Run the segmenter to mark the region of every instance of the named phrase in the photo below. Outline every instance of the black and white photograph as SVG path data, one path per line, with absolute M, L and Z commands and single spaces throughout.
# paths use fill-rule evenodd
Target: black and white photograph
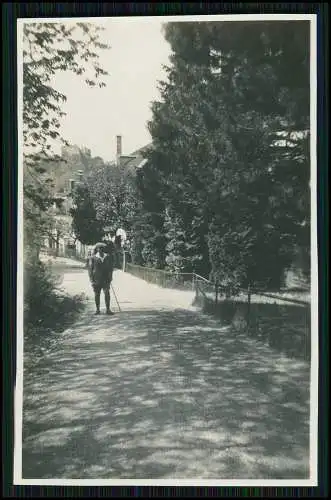
M 303 14 L 248 15 L 62 18 L 29 18 L 17 20 L 18 120 L 19 161 L 18 178 L 17 373 L 15 396 L 14 484 L 26 485 L 191 485 L 317 486 L 318 355 L 317 179 L 316 130 L 316 16 Z

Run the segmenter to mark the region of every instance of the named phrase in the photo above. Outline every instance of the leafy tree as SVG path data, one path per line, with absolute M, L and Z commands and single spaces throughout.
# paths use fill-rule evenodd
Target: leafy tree
M 38 153 L 49 158 L 52 147 L 50 143 L 52 139 L 61 139 L 59 131 L 60 125 L 60 118 L 65 115 L 62 106 L 66 99 L 64 95 L 52 87 L 52 77 L 59 71 L 70 71 L 78 75 L 83 75 L 87 84 L 94 87 L 99 77 L 108 73 L 99 66 L 97 49 L 104 49 L 108 46 L 100 42 L 100 33 L 103 28 L 97 25 L 89 23 L 75 23 L 71 24 L 53 23 L 25 23 L 23 37 L 24 44 L 23 61 L 23 131 L 26 159 L 35 162 Z M 97 84 L 101 87 L 106 84 L 101 81 Z M 33 153 L 27 152 L 28 148 L 32 148 Z
M 132 218 L 135 211 L 136 202 L 135 181 L 134 174 L 124 167 L 120 168 L 114 165 L 104 165 L 95 170 L 88 176 L 87 180 L 95 206 L 98 220 L 106 226 L 110 227 L 114 235 L 118 228 L 123 228 L 129 236 L 132 225 Z
M 308 224 L 303 224 L 309 216 L 309 136 L 305 133 L 309 128 L 309 68 L 307 50 L 309 46 L 309 26 L 306 22 L 294 25 L 290 23 L 255 23 L 242 26 L 224 26 L 218 32 L 214 52 L 222 53 L 225 64 L 225 75 L 218 77 L 222 84 L 222 91 L 227 95 L 226 104 L 230 121 L 227 130 L 236 154 L 236 174 L 232 178 L 229 186 L 237 201 L 230 212 L 225 209 L 230 206 L 226 195 L 218 206 L 224 209 L 223 226 L 224 236 L 232 226 L 234 237 L 241 232 L 241 226 L 245 221 L 246 229 L 250 227 L 250 252 L 245 256 L 246 282 L 264 282 L 270 286 L 280 286 L 283 271 L 291 262 L 298 242 L 308 249 L 307 240 L 304 242 Z M 246 248 L 243 241 L 236 252 L 245 255 Z M 287 141 L 277 147 L 280 132 Z M 233 40 L 234 27 L 238 36 Z M 239 209 L 241 215 L 240 219 L 236 218 Z M 235 122 L 235 127 L 231 128 L 231 120 Z M 293 196 L 295 188 L 297 195 Z
M 163 184 L 160 178 L 162 171 L 159 176 L 151 164 L 148 160 L 143 167 L 137 171 L 135 180 L 137 204 L 133 221 L 131 240 L 132 256 L 135 261 L 150 267 L 163 269 L 165 265 L 165 250 L 166 242 L 164 226 L 165 215 L 164 210 L 164 201 L 161 188 Z M 146 152 L 147 161 L 151 152 Z
M 167 268 L 171 271 L 176 272 L 183 272 L 185 269 L 184 253 L 185 255 L 186 237 L 185 231 L 183 228 L 183 222 L 181 216 L 176 214 L 170 213 L 170 210 L 167 210 L 166 213 L 165 224 L 167 244 L 166 245 L 166 250 L 167 254 L 166 259 Z
M 105 85 L 99 78 L 107 74 L 100 66 L 98 62 L 98 50 L 107 48 L 106 44 L 100 43 L 100 33 L 103 28 L 91 23 L 69 23 L 24 23 L 23 34 L 23 130 L 24 154 L 24 214 L 26 227 L 38 228 L 42 233 L 44 229 L 36 219 L 44 218 L 42 214 L 50 207 L 52 195 L 52 184 L 48 171 L 49 163 L 59 159 L 53 150 L 54 141 L 63 140 L 59 131 L 61 118 L 65 115 L 62 107 L 67 97 L 53 87 L 52 79 L 58 71 L 70 71 L 78 75 L 82 75 L 88 85 L 93 86 L 97 84 L 101 87 Z M 37 233 L 33 230 L 25 240 L 26 244 L 31 244 L 38 248 L 37 242 L 31 236 Z
M 168 234 L 167 256 L 166 261 L 173 262 L 173 255 L 174 245 L 177 246 L 176 259 L 186 271 L 195 271 L 205 273 L 209 266 L 208 261 L 207 245 L 204 237 L 207 233 L 206 216 L 208 194 L 203 188 L 209 173 L 208 168 L 210 159 L 206 153 L 206 144 L 207 136 L 201 112 L 203 108 L 201 90 L 198 83 L 189 87 L 186 70 L 190 72 L 188 65 L 183 69 L 183 64 L 179 63 L 181 68 L 168 69 L 169 82 L 161 84 L 161 91 L 164 101 L 153 105 L 153 119 L 149 126 L 155 148 L 149 153 L 149 169 L 145 171 L 145 186 L 152 185 L 153 189 L 145 189 L 144 195 L 150 200 L 144 206 L 157 207 L 165 221 L 171 212 L 173 215 L 164 229 Z M 176 226 L 180 225 L 179 233 L 176 240 L 175 230 L 170 228 L 172 223 Z M 182 244 L 179 243 L 178 238 L 183 238 Z M 201 72 L 196 81 L 200 80 Z M 180 248 L 181 256 L 177 254 Z
M 97 218 L 97 214 L 89 188 L 87 184 L 81 184 L 76 187 L 73 197 L 74 207 L 70 212 L 73 218 L 72 225 L 73 231 L 76 237 L 81 243 L 89 245 L 95 244 L 102 239 L 104 233 L 103 228 L 103 224 Z
M 133 219 L 130 241 L 130 251 L 133 263 L 140 265 L 162 269 L 165 264 L 165 249 L 166 241 L 163 229 L 163 218 L 157 213 L 151 213 L 145 210 L 142 205 L 143 203 L 141 199 L 139 199 Z
M 74 195 L 76 206 L 73 211 L 75 228 L 75 231 L 79 240 L 84 236 L 84 241 L 95 239 L 95 227 L 100 228 L 107 228 L 107 232 L 115 236 L 117 229 L 121 228 L 126 231 L 127 237 L 133 246 L 132 248 L 136 248 L 135 243 L 137 236 L 138 225 L 134 227 L 136 223 L 141 216 L 140 211 L 141 201 L 137 191 L 136 178 L 135 173 L 124 166 L 119 167 L 112 164 L 105 164 L 101 159 L 88 157 L 81 150 L 82 161 L 85 165 L 87 174 L 85 177 L 85 187 L 77 189 Z M 142 256 L 136 255 L 137 259 L 141 260 Z M 87 236 L 88 231 L 91 231 L 90 237 Z M 85 212 L 88 208 L 89 215 Z M 99 228 L 96 234 L 100 234 Z
M 168 68 L 168 82 L 161 82 L 162 101 L 153 104 L 153 118 L 150 126 L 154 147 L 149 156 L 150 167 L 145 176 L 158 187 L 150 195 L 150 205 L 154 205 L 156 196 L 162 199 L 164 214 L 166 209 L 171 210 L 174 227 L 181 227 L 175 250 L 175 229 L 168 238 L 167 259 L 175 252 L 177 262 L 179 257 L 200 263 L 201 272 L 207 273 L 210 265 L 215 279 L 227 278 L 238 284 L 263 282 L 279 286 L 283 270 L 293 257 L 295 244 L 307 245 L 309 204 L 309 136 L 294 134 L 309 129 L 309 68 L 307 51 L 310 25 L 306 23 L 218 23 L 169 23 L 164 34 L 172 47 L 171 68 Z M 286 144 L 277 145 L 280 131 L 287 134 Z

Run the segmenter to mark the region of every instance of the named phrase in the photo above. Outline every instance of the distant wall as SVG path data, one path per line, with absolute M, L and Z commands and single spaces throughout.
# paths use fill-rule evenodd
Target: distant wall
M 58 256 L 60 257 L 77 258 L 83 260 L 87 259 L 88 251 L 93 249 L 93 245 L 85 245 L 78 241 L 77 241 L 71 246 L 69 238 L 60 238 L 59 241 Z M 42 250 L 49 255 L 56 256 L 56 251 L 55 244 L 50 244 L 50 241 L 47 239 L 45 239 L 44 244 Z

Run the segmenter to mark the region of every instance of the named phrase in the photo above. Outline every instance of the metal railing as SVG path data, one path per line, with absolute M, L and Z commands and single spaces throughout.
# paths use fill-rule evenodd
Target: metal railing
M 125 267 L 125 271 L 129 273 L 150 283 L 155 284 L 161 287 L 166 288 L 178 289 L 187 290 L 194 290 L 194 273 L 176 273 L 164 270 L 136 265 L 131 263 L 126 263 Z

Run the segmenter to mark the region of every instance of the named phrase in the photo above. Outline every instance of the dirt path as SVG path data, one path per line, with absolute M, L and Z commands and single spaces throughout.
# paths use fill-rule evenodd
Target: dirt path
M 85 269 L 74 269 L 65 274 L 63 286 L 69 293 L 86 293 L 91 299 L 87 310 L 73 327 L 59 336 L 55 347 L 24 376 L 23 478 L 92 478 L 151 479 L 155 478 L 248 479 L 309 479 L 309 365 L 283 357 L 253 340 L 237 334 L 191 307 L 192 292 L 177 292 L 160 289 L 120 271 L 115 272 L 114 285 L 122 310 L 113 317 L 93 316 L 94 307 Z

